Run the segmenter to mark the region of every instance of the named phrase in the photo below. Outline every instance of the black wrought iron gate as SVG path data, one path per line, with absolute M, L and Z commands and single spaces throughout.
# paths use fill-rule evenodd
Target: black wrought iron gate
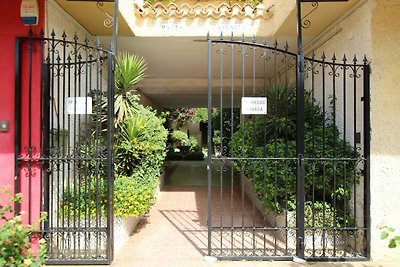
M 113 211 L 112 207 L 113 191 L 113 156 L 112 152 L 113 102 L 113 71 L 111 65 L 113 58 L 109 51 L 102 49 L 99 42 L 93 45 L 89 39 L 80 41 L 76 35 L 69 42 L 65 33 L 58 39 L 53 31 L 50 37 L 26 37 L 16 38 L 16 116 L 15 145 L 16 161 L 15 172 L 17 192 L 22 192 L 25 200 L 22 209 L 28 211 L 29 223 L 33 223 L 38 217 L 40 211 L 46 211 L 48 219 L 42 225 L 41 233 L 47 241 L 48 251 L 48 264 L 92 264 L 111 263 L 113 255 Z
M 209 117 L 208 138 L 208 194 L 208 254 L 223 259 L 260 259 L 289 260 L 303 255 L 306 260 L 361 260 L 369 258 L 369 85 L 370 67 L 366 59 L 360 61 L 355 57 L 348 60 L 345 56 L 339 61 L 334 54 L 329 58 L 323 54 L 318 58 L 313 54 L 304 60 L 305 83 L 304 114 L 296 113 L 296 54 L 290 52 L 287 44 L 281 49 L 276 41 L 272 45 L 262 42 L 218 38 L 208 40 L 208 66 L 209 88 L 208 99 Z M 297 136 L 296 125 L 300 115 L 304 117 L 304 155 L 296 155 Z M 296 172 L 299 167 L 304 167 L 304 172 Z M 304 211 L 296 215 L 296 210 Z M 303 179 L 305 184 L 298 184 Z

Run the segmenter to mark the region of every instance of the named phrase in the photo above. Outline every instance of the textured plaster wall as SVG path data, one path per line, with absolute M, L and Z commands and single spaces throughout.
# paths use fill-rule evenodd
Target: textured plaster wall
M 79 39 L 78 43 L 79 42 L 84 42 L 85 36 L 88 36 L 89 39 L 95 43 L 96 40 L 89 34 L 85 28 L 84 28 L 76 21 L 53 0 L 46 0 L 46 21 L 45 30 L 46 36 L 50 36 L 53 29 L 56 34 L 56 38 L 60 38 L 65 30 L 68 40 L 72 40 L 76 32 Z
M 385 225 L 394 227 L 400 232 L 400 211 L 399 207 L 400 197 L 398 190 L 400 186 L 400 147 L 399 143 L 400 129 L 399 121 L 400 107 L 400 63 L 400 0 L 376 0 L 372 10 L 372 21 L 371 25 L 372 41 L 371 110 L 372 135 L 371 144 L 371 176 L 372 252 L 373 257 L 381 258 L 400 255 L 399 249 L 392 250 L 386 249 L 387 241 L 381 241 L 379 227 Z
M 400 231 L 400 210 L 398 206 L 400 199 L 397 190 L 400 186 L 400 147 L 398 141 L 400 134 L 400 127 L 398 121 L 400 110 L 400 92 L 398 88 L 400 83 L 399 67 L 400 57 L 400 21 L 398 17 L 400 13 L 400 0 L 369 0 L 361 2 L 352 10 L 333 24 L 304 49 L 309 53 L 314 49 L 319 56 L 323 50 L 329 58 L 335 53 L 340 61 L 345 53 L 350 61 L 355 53 L 361 59 L 365 53 L 370 60 L 372 69 L 371 80 L 371 157 L 370 161 L 371 171 L 371 256 L 373 260 L 386 260 L 399 255 L 399 249 L 392 250 L 387 248 L 387 241 L 380 240 L 381 227 L 385 225 L 394 227 Z

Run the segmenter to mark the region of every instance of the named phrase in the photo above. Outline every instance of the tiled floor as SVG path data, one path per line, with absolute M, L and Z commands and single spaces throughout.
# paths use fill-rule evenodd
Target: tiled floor
M 227 266 L 301 266 L 302 264 L 293 262 L 249 261 L 238 261 L 234 262 L 226 261 L 220 261 L 212 263 L 206 261 L 202 258 L 207 254 L 207 187 L 200 182 L 195 186 L 187 186 L 186 182 L 181 180 L 190 175 L 189 180 L 197 184 L 193 176 L 200 175 L 205 178 L 207 173 L 197 164 L 191 166 L 181 163 L 173 167 L 174 172 L 170 173 L 166 185 L 162 190 L 155 205 L 147 216 L 142 221 L 139 226 L 126 245 L 116 256 L 112 267 L 141 266 L 169 266 L 173 267 L 190 266 L 212 266 L 216 265 Z M 235 186 L 233 193 L 227 187 L 228 183 L 224 181 L 225 191 L 216 186 L 212 186 L 212 198 L 214 199 L 212 207 L 212 225 L 217 227 L 221 225 L 236 226 L 265 226 L 265 222 L 246 197 L 242 207 L 242 197 L 240 188 Z M 282 246 L 282 243 L 276 242 L 274 238 L 264 233 L 251 232 L 247 233 L 235 232 L 232 237 L 232 232 L 221 235 L 218 230 L 212 235 L 212 247 L 216 248 L 217 254 L 219 249 L 229 249 L 232 242 L 239 247 L 252 247 L 253 242 L 263 243 L 272 248 Z M 320 263 L 313 266 L 387 266 L 373 263 L 352 263 L 340 264 Z M 236 215 L 232 216 L 231 207 Z
M 207 186 L 187 186 L 179 180 L 171 183 L 167 182 L 159 194 L 157 202 L 152 208 L 149 214 L 144 217 L 137 228 L 124 247 L 116 255 L 111 267 L 160 267 L 164 266 L 168 267 L 225 266 L 238 266 L 243 267 L 256 266 L 303 266 L 303 264 L 295 262 L 263 261 L 224 261 L 210 262 L 203 259 L 207 252 Z M 220 226 L 222 219 L 223 225 L 236 226 L 266 225 L 260 214 L 252 208 L 252 204 L 246 199 L 242 207 L 242 197 L 239 191 L 235 190 L 232 196 L 229 189 L 221 192 L 220 187 L 213 186 L 212 196 L 215 200 L 222 199 L 223 201 L 213 201 L 212 210 L 213 214 L 212 221 L 213 226 Z M 227 235 L 220 235 L 217 230 L 212 239 L 212 247 L 225 249 L 229 248 L 231 243 L 235 241 L 235 246 L 244 247 L 248 244 L 252 248 L 253 242 L 263 243 L 272 247 L 283 246 L 264 233 L 250 232 L 244 236 L 239 232 L 237 236 L 231 236 L 229 229 Z M 349 267 L 398 266 L 395 261 L 378 263 L 367 262 L 353 263 L 311 263 L 312 266 L 342 266 Z M 195 170 L 190 170 L 186 166 L 179 175 L 194 175 Z M 231 206 L 240 217 L 232 217 Z M 174 170 L 179 172 L 179 166 Z

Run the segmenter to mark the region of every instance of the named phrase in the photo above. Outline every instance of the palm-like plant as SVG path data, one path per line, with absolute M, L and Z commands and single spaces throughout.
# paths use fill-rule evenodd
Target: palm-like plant
M 139 99 L 135 92 L 138 83 L 146 77 L 147 64 L 143 57 L 125 52 L 119 52 L 116 57 L 115 82 L 115 104 L 114 108 L 115 116 L 115 124 L 117 124 L 124 121 L 128 116 L 132 115 L 132 112 L 134 104 Z

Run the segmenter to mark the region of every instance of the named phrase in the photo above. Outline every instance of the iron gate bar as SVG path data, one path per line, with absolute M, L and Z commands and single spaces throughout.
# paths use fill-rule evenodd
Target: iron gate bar
M 107 166 L 108 179 L 107 180 L 107 202 L 109 203 L 107 207 L 107 213 L 109 217 L 107 223 L 107 234 L 109 239 L 107 252 L 108 254 L 108 263 L 112 262 L 114 255 L 114 238 L 113 234 L 114 230 L 113 222 L 114 214 L 114 160 L 113 152 L 114 136 L 114 87 L 115 56 L 115 55 L 111 53 L 115 53 L 115 50 L 112 50 L 112 52 L 108 52 L 108 70 L 109 68 L 108 77 L 108 99 L 112 99 L 108 103 L 108 114 L 107 118 L 108 122 L 107 127 L 107 160 L 109 163 Z M 115 46 L 111 48 L 116 50 L 116 40 L 114 44 Z M 118 3 L 118 0 L 115 1 Z
M 15 48 L 15 101 L 14 103 L 15 107 L 14 114 L 15 112 L 14 145 L 14 171 L 15 175 L 14 180 L 14 188 L 15 192 L 21 192 L 20 183 L 20 178 L 18 160 L 21 149 L 21 137 L 20 139 L 21 133 L 21 112 L 20 108 L 21 102 L 21 81 L 20 77 L 21 73 L 21 57 L 20 53 L 21 47 L 21 39 L 17 37 Z M 15 213 L 20 212 L 20 204 L 15 202 L 14 207 Z
M 91 124 L 92 118 L 86 113 L 78 118 L 74 117 L 71 126 L 71 120 L 67 118 L 68 125 L 66 125 L 64 113 L 65 109 L 64 102 L 67 96 L 79 96 L 78 91 L 88 97 L 89 88 L 93 88 L 93 71 L 96 71 L 96 87 L 102 89 L 102 68 L 99 64 L 105 59 L 106 52 L 110 62 L 111 54 L 106 50 L 101 50 L 99 41 L 96 47 L 90 46 L 86 37 L 84 44 L 79 44 L 76 35 L 73 41 L 67 41 L 65 33 L 62 39 L 55 39 L 54 31 L 50 38 L 45 38 L 42 32 L 40 37 L 27 36 L 16 38 L 15 68 L 16 72 L 15 81 L 15 173 L 15 186 L 16 192 L 20 192 L 21 174 L 21 164 L 27 165 L 29 191 L 28 202 L 32 203 L 31 197 L 32 191 L 31 187 L 32 183 L 31 178 L 38 174 L 32 172 L 32 168 L 39 167 L 40 184 L 42 189 L 40 200 L 40 206 L 47 210 L 55 210 L 56 215 L 49 214 L 49 219 L 43 223 L 44 229 L 43 233 L 52 235 L 62 233 L 67 236 L 61 238 L 69 238 L 71 234 L 82 233 L 75 237 L 75 242 L 65 239 L 60 242 L 60 237 L 48 239 L 50 257 L 47 261 L 48 264 L 110 264 L 113 256 L 112 239 L 112 206 L 108 203 L 112 203 L 113 179 L 107 179 L 107 213 L 106 226 L 99 222 L 98 216 L 95 225 L 88 221 L 76 222 L 80 216 L 84 216 L 91 221 L 92 217 L 88 210 L 75 212 L 72 217 L 66 218 L 59 208 L 62 196 L 53 194 L 64 188 L 70 202 L 71 184 L 78 191 L 78 202 L 85 203 L 92 196 L 88 185 L 78 186 L 80 179 L 86 180 L 90 178 L 89 174 L 81 173 L 79 179 L 70 176 L 70 171 L 76 170 L 90 160 L 98 162 L 107 162 L 112 164 L 112 132 L 108 132 L 107 157 L 102 157 L 96 144 L 96 157 L 91 157 L 76 155 L 76 148 L 71 148 L 72 142 L 78 143 L 84 139 L 90 140 L 88 131 L 78 135 L 83 129 L 83 124 Z M 28 111 L 28 142 L 26 154 L 21 156 L 21 95 L 22 59 L 23 45 L 28 45 Z M 41 65 L 40 70 L 40 92 L 41 100 L 38 104 L 41 110 L 39 127 L 33 127 L 32 122 L 33 96 L 32 87 L 33 49 L 40 54 Z M 96 257 L 100 257 L 99 245 L 106 244 L 106 257 L 94 259 L 92 253 L 87 247 L 92 241 L 92 234 L 97 235 L 96 248 Z M 40 152 L 37 156 L 33 146 L 32 132 L 38 128 L 41 134 L 39 140 Z M 56 128 L 68 129 L 69 134 L 73 130 L 74 136 L 63 140 L 59 131 L 50 136 L 50 129 Z M 66 249 L 73 249 L 75 257 L 77 252 L 81 253 L 79 258 L 65 258 L 63 254 Z M 113 81 L 108 80 L 108 88 L 109 100 L 113 98 Z M 66 58 L 66 47 L 70 47 L 73 57 Z M 44 59 L 44 44 L 53 48 L 47 50 L 48 56 Z M 56 46 L 62 46 L 61 55 L 55 56 Z M 113 118 L 113 114 L 108 115 L 108 127 L 113 125 L 109 120 Z M 106 233 L 105 239 L 99 242 L 102 233 Z M 105 179 L 97 176 L 96 181 L 99 189 L 99 179 Z M 108 172 L 112 174 L 112 166 L 108 165 Z M 32 213 L 31 205 L 28 205 L 30 217 Z M 86 98 L 84 105 L 87 111 L 88 103 Z M 113 68 L 107 75 L 113 75 Z M 96 210 L 101 210 L 98 202 Z M 53 118 L 54 112 L 57 113 L 57 118 Z M 109 111 L 113 109 L 112 100 Z M 100 114 L 97 108 L 97 119 Z M 101 126 L 97 122 L 96 129 Z M 96 70 L 91 65 L 96 64 Z M 75 113 L 77 107 L 73 105 Z M 74 74 L 71 68 L 75 68 Z M 97 200 L 100 200 L 97 193 Z M 60 107 L 61 114 L 58 113 Z M 67 182 L 64 177 L 68 177 Z M 37 44 L 40 48 L 36 49 Z M 91 59 L 96 56 L 95 60 Z
M 265 168 L 269 164 L 274 164 L 276 173 L 277 160 L 283 160 L 286 171 L 284 171 L 284 177 L 288 175 L 287 169 L 290 160 L 295 160 L 299 163 L 302 162 L 304 168 L 310 168 L 317 163 L 322 165 L 322 175 L 320 179 L 324 179 L 323 186 L 323 203 L 327 202 L 329 190 L 333 190 L 332 199 L 332 204 L 334 208 L 339 208 L 341 204 L 345 215 L 349 211 L 345 203 L 339 204 L 336 189 L 339 185 L 336 168 L 343 168 L 344 174 L 344 189 L 347 191 L 351 178 L 348 183 L 347 176 L 348 175 L 347 164 L 355 164 L 362 160 L 365 164 L 369 162 L 363 157 L 358 159 L 346 156 L 339 156 L 336 151 L 341 147 L 346 147 L 345 141 L 350 134 L 347 127 L 347 115 L 343 120 L 345 124 L 342 133 L 342 140 L 337 142 L 333 139 L 333 157 L 325 152 L 320 156 L 317 157 L 313 154 L 307 154 L 302 156 L 300 161 L 298 157 L 271 157 L 264 154 L 264 158 L 256 157 L 254 149 L 252 153 L 254 157 L 248 156 L 244 154 L 244 139 L 242 139 L 241 156 L 236 157 L 232 150 L 229 154 L 225 153 L 224 147 L 225 141 L 221 141 L 222 145 L 221 147 L 222 155 L 216 157 L 212 156 L 211 140 L 208 140 L 209 150 L 208 180 L 210 185 L 212 180 L 211 173 L 212 163 L 221 165 L 221 169 L 218 168 L 220 185 L 219 192 L 219 201 L 223 201 L 223 192 L 230 189 L 222 182 L 222 171 L 227 165 L 236 161 L 245 160 L 256 162 L 264 162 L 261 168 Z M 270 60 L 266 55 L 268 50 L 272 51 L 274 71 L 272 81 L 277 86 L 277 54 L 281 53 L 284 66 L 282 69 L 285 74 L 283 77 L 287 95 L 288 85 L 288 70 L 294 66 L 289 63 L 289 58 L 298 55 L 288 51 L 287 43 L 284 49 L 278 49 L 276 41 L 273 47 L 267 46 L 265 42 L 262 44 L 256 44 L 253 37 L 252 42 L 245 42 L 244 37 L 239 41 L 235 41 L 231 35 L 230 40 L 210 40 L 208 37 L 209 51 L 209 99 L 209 115 L 211 118 L 212 96 L 212 84 L 211 80 L 212 70 L 212 57 L 211 52 L 213 44 L 219 45 L 218 53 L 220 58 L 219 61 L 221 65 L 219 90 L 221 94 L 223 79 L 225 75 L 223 64 L 226 64 L 223 57 L 227 52 L 231 52 L 230 58 L 231 69 L 230 71 L 231 75 L 230 80 L 233 81 L 234 71 L 234 61 L 233 51 L 235 51 L 234 47 L 238 47 L 238 51 L 241 57 L 242 65 L 240 69 L 242 80 L 241 85 L 236 87 L 242 91 L 242 97 L 249 93 L 245 89 L 244 79 L 245 75 L 245 56 L 247 56 L 247 50 L 253 50 L 251 60 L 252 68 L 248 68 L 248 72 L 252 73 L 251 77 L 253 82 L 251 95 L 255 96 L 255 68 L 256 66 L 254 61 L 255 49 L 258 48 L 263 51 L 264 77 L 264 91 L 266 86 L 267 66 L 266 61 Z M 307 73 L 307 77 L 311 73 L 311 93 L 313 100 L 315 96 L 316 78 L 316 74 L 320 74 L 321 80 L 322 96 L 321 106 L 322 104 L 322 114 L 326 114 L 328 110 L 326 103 L 326 91 L 328 88 L 327 81 L 330 80 L 333 85 L 333 99 L 336 99 L 340 86 L 342 86 L 343 99 L 331 101 L 334 107 L 332 114 L 333 118 L 332 122 L 334 127 L 338 127 L 336 114 L 339 102 L 343 105 L 344 114 L 347 113 L 347 96 L 351 93 L 348 89 L 347 78 L 347 71 L 349 70 L 350 76 L 354 82 L 353 90 L 356 97 L 356 89 L 358 85 L 357 81 L 360 76 L 357 72 L 365 66 L 366 62 L 363 64 L 357 64 L 355 60 L 352 64 L 348 64 L 345 56 L 341 62 L 337 62 L 334 55 L 332 62 L 325 61 L 325 54 L 320 60 L 316 59 L 314 53 L 309 57 L 303 57 L 304 65 L 296 64 L 296 69 Z M 349 239 L 345 234 L 354 231 L 356 235 L 361 234 L 363 239 L 363 233 L 368 234 L 369 226 L 365 224 L 362 226 L 348 224 L 344 221 L 344 225 L 337 226 L 337 213 L 334 213 L 334 222 L 335 226 L 332 229 L 325 225 L 325 215 L 325 208 L 323 209 L 324 217 L 324 226 L 316 226 L 313 221 L 312 227 L 306 227 L 307 231 L 311 231 L 312 243 L 311 255 L 307 254 L 306 259 L 320 261 L 331 260 L 335 261 L 348 260 L 365 260 L 365 250 L 369 245 L 365 238 L 364 243 L 361 248 L 356 241 L 361 239 L 358 237 L 354 238 L 354 243 L 351 252 L 349 252 L 350 247 L 344 247 L 338 255 L 336 240 L 340 238 Z M 263 237 L 270 230 L 277 230 L 275 220 L 275 226 L 269 227 L 255 225 L 254 220 L 255 207 L 254 202 L 248 210 L 253 216 L 252 218 L 253 226 L 245 225 L 243 216 L 245 210 L 243 201 L 245 197 L 243 186 L 244 169 L 242 164 L 240 171 L 242 188 L 240 194 L 242 202 L 240 210 L 241 222 L 241 226 L 233 225 L 233 210 L 230 211 L 230 225 L 222 225 L 223 220 L 219 217 L 220 226 L 212 226 L 211 206 L 214 201 L 212 201 L 211 187 L 208 188 L 209 196 L 209 212 L 208 227 L 209 244 L 208 251 L 211 256 L 213 252 L 211 240 L 213 235 L 213 231 L 219 231 L 218 239 L 220 243 L 223 237 L 219 235 L 225 234 L 229 230 L 231 243 L 233 243 L 233 232 L 239 230 L 242 234 L 241 239 L 242 244 L 238 248 L 241 256 L 235 256 L 232 253 L 236 248 L 232 246 L 228 248 L 232 255 L 223 254 L 216 257 L 223 259 L 281 259 L 276 250 L 277 246 L 276 232 L 271 233 L 275 236 L 274 246 L 275 250 L 274 256 L 256 256 L 253 254 L 258 253 L 259 247 L 255 248 L 255 232 L 258 231 Z M 323 232 L 322 237 L 323 243 L 322 248 L 322 256 L 316 253 L 316 233 L 321 231 Z M 358 113 L 357 99 L 355 96 L 353 102 L 353 123 L 353 134 L 356 135 L 356 117 Z M 234 86 L 231 82 L 230 87 L 231 100 L 230 115 L 231 121 L 233 117 L 233 108 L 234 104 L 233 95 Z M 322 129 L 323 139 L 326 140 L 328 134 L 338 135 L 334 130 L 330 131 L 325 125 Z M 253 246 L 249 248 L 244 248 L 244 233 L 248 234 L 252 237 L 248 240 Z M 230 202 L 230 206 L 232 209 L 233 189 L 233 169 L 231 169 Z M 315 193 L 315 182 L 312 183 L 311 199 L 313 204 L 317 201 Z M 330 236 L 334 239 L 334 244 L 331 249 L 328 246 L 328 231 L 334 233 Z M 221 253 L 226 253 L 225 245 L 221 243 L 217 247 Z M 222 102 L 227 103 L 220 96 L 218 105 L 220 109 L 224 108 Z M 288 222 L 288 218 L 285 217 L 286 227 L 280 228 L 285 231 L 289 231 Z M 344 75 L 343 80 L 336 82 L 336 76 L 341 74 Z M 365 102 L 363 110 L 364 114 L 368 114 L 370 108 L 365 106 Z M 219 119 L 220 125 L 219 129 L 223 134 L 226 128 L 222 128 L 221 118 Z M 250 177 L 255 175 L 255 166 L 253 163 L 252 167 Z M 285 251 L 288 252 L 288 236 L 286 235 Z M 365 177 L 365 189 L 364 194 L 367 194 L 368 182 Z M 364 215 L 368 217 L 368 208 L 364 204 Z M 266 247 L 265 239 L 260 244 L 265 252 Z M 310 174 L 313 175 L 313 182 L 316 178 L 316 173 L 313 169 Z M 357 218 L 357 205 L 355 205 L 353 215 Z M 364 76 L 364 90 L 367 90 L 368 85 Z M 352 176 L 354 182 L 357 177 L 355 168 Z M 314 222 L 316 210 L 313 205 L 312 212 Z M 251 128 L 251 134 L 254 140 L 255 128 Z M 253 252 L 247 255 L 242 252 L 249 249 Z M 360 248 L 360 254 L 355 253 L 353 248 Z M 355 138 L 353 138 L 354 146 L 355 150 L 357 147 L 357 143 Z M 322 148 L 323 152 L 328 149 L 323 142 Z M 328 177 L 328 171 L 333 171 L 333 177 Z M 315 118 L 313 113 L 312 118 L 312 125 L 315 125 Z M 232 132 L 233 123 L 230 124 L 231 138 L 233 137 Z M 358 191 L 358 187 L 353 183 L 354 192 Z M 212 136 L 212 129 L 208 131 L 210 139 Z M 316 134 L 313 126 L 312 128 L 312 137 Z M 312 147 L 316 147 L 315 139 L 313 139 Z M 332 185 L 327 184 L 328 178 L 332 181 Z M 244 129 L 242 124 L 240 130 L 243 135 Z M 334 169 L 328 170 L 329 166 L 334 166 Z M 277 186 L 277 178 L 275 175 L 275 186 Z M 287 107 L 285 107 L 285 116 L 287 116 Z M 294 256 L 285 256 L 285 260 Z M 230 49 L 226 49 L 224 45 L 230 46 Z M 366 164 L 364 168 L 367 172 L 368 167 Z M 255 123 L 255 115 L 251 120 Z M 223 203 L 219 203 L 220 211 Z M 287 178 L 282 178 L 285 181 L 287 186 Z M 242 113 L 241 117 L 243 122 L 244 117 Z M 287 199 L 287 187 L 285 193 Z M 364 141 L 369 142 L 366 137 Z M 303 253 L 305 247 L 301 248 Z M 329 70 L 325 73 L 326 67 Z M 330 75 L 332 79 L 327 79 Z M 357 196 L 353 196 L 355 200 Z M 212 126 L 209 120 L 209 125 Z M 368 218 L 363 219 L 368 221 Z

